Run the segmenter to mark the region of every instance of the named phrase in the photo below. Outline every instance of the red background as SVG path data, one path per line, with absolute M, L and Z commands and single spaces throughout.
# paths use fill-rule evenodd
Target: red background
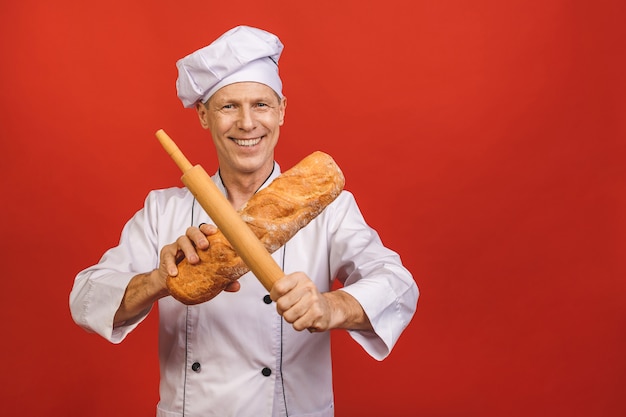
M 355 194 L 368 221 L 379 231 L 385 243 L 399 252 L 423 291 L 416 316 L 388 359 L 378 364 L 343 333 L 334 333 L 336 416 L 626 416 L 625 167 L 626 109 L 624 1 L 445 0 L 217 2 L 121 1 L 94 2 L 19 0 L 0 5 L 1 234 L 3 338 L 0 347 L 3 415 L 40 416 L 153 416 L 158 394 L 156 314 L 118 347 L 73 325 L 67 301 L 75 274 L 116 243 L 123 224 L 141 205 L 149 189 L 180 184 L 180 172 L 158 144 L 153 132 L 163 127 L 191 159 L 211 172 L 216 168 L 212 144 L 191 110 L 183 109 L 175 94 L 175 61 L 240 23 L 258 26 L 278 34 L 286 46 L 280 65 L 289 105 L 276 157 L 287 168 L 317 148 L 333 155 L 347 176 L 347 188 Z

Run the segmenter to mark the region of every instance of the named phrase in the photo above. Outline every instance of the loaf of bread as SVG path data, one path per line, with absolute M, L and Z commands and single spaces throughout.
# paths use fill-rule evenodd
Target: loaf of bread
M 256 193 L 239 212 L 241 217 L 263 244 L 270 254 L 276 251 L 319 214 L 341 193 L 344 185 L 344 177 L 339 167 L 329 155 L 319 151 L 311 154 L 275 179 L 269 186 Z M 178 276 L 167 278 L 167 286 L 172 296 L 181 302 L 188 305 L 198 304 L 212 299 L 231 283 L 250 270 L 238 255 L 219 229 L 215 234 L 208 236 L 209 249 L 197 251 L 201 262 L 193 265 L 183 259 L 178 265 Z

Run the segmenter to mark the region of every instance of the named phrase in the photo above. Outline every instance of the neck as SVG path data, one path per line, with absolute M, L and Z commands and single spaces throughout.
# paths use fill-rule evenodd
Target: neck
M 236 174 L 223 171 L 220 167 L 220 176 L 227 192 L 227 199 L 236 210 L 238 210 L 253 196 L 269 177 L 273 171 L 274 165 L 272 160 L 272 164 L 267 166 L 268 167 L 250 174 Z

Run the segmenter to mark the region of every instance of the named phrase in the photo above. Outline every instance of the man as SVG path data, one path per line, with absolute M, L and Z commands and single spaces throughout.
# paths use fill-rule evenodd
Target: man
M 150 192 L 142 209 L 124 226 L 119 245 L 107 251 L 98 264 L 78 273 L 69 300 L 75 323 L 118 344 L 145 318 L 156 300 L 159 308 L 160 399 L 156 416 L 328 416 L 333 416 L 333 401 L 329 329 L 345 329 L 372 356 L 380 361 L 388 355 L 415 312 L 419 289 L 397 254 L 383 246 L 376 232 L 366 224 L 351 193 L 345 191 L 306 227 L 272 255 L 286 275 L 276 282 L 269 295 L 252 273 L 247 273 L 215 298 L 203 304 L 187 306 L 170 297 L 165 283 L 167 275 L 177 275 L 176 262 L 183 254 L 191 263 L 199 262 L 197 251 L 208 248 L 207 236 L 217 231 L 187 188 L 173 188 Z M 178 61 L 177 92 L 185 107 L 195 107 L 202 127 L 210 131 L 218 156 L 219 169 L 212 179 L 237 210 L 253 195 L 280 174 L 280 168 L 274 160 L 274 150 L 284 121 L 286 104 L 277 65 L 284 46 L 274 34 L 242 25 L 225 33 L 210 45 Z M 331 292 L 335 278 L 344 286 Z

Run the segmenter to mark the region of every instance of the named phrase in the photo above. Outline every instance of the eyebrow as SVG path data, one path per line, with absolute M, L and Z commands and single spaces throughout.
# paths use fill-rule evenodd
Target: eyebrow
M 240 104 L 244 102 L 256 103 L 263 102 L 270 103 L 276 100 L 276 105 L 280 105 L 280 99 L 277 94 L 272 95 L 265 95 L 257 96 L 252 99 L 243 99 L 227 97 L 219 99 L 213 99 L 213 97 L 209 100 L 209 104 L 221 105 L 229 103 Z

